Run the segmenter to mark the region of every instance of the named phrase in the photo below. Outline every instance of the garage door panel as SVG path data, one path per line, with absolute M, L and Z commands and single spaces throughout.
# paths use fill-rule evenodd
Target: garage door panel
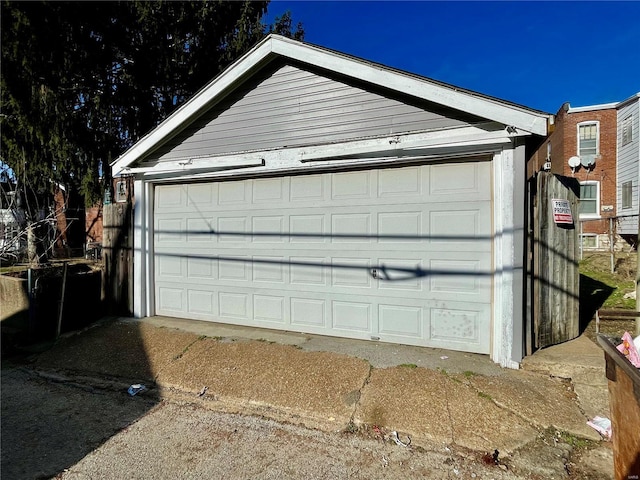
M 340 214 L 331 214 L 331 243 L 369 243 L 374 240 L 372 230 L 372 221 L 370 213 L 342 213 Z
M 251 201 L 250 196 L 251 191 L 249 182 L 235 182 L 231 181 L 229 182 L 220 182 L 218 188 L 218 205 L 225 206 L 223 205 L 229 206 L 230 204 L 234 208 L 250 206 Z
M 287 262 L 284 257 L 278 256 L 254 256 L 252 264 L 253 280 L 255 282 L 269 284 L 283 284 L 286 280 L 285 276 L 286 274 L 286 267 Z
M 185 198 L 186 190 L 185 186 L 179 185 L 173 185 L 169 186 L 163 186 L 162 195 L 156 196 L 155 207 L 159 209 L 168 209 L 172 207 L 182 207 L 185 203 Z
M 373 198 L 372 177 L 376 172 L 370 171 L 347 172 L 345 173 L 331 174 L 331 200 L 337 203 L 345 200 L 352 201 L 355 199 L 361 199 L 369 200 Z
M 385 211 L 387 212 L 377 214 L 378 230 L 378 243 L 392 244 L 397 242 L 410 243 L 414 243 L 426 240 L 427 236 L 423 234 L 423 220 L 424 214 L 420 211 L 407 211 L 393 212 Z
M 287 192 L 289 179 L 286 177 L 278 177 L 280 178 L 257 179 L 252 182 L 252 200 L 253 204 L 260 204 L 267 203 L 271 205 L 285 202 L 288 198 Z
M 186 258 L 187 270 L 187 278 L 196 280 L 198 282 L 210 280 L 217 277 L 217 273 L 215 269 L 216 263 L 214 260 L 207 258 Z
M 196 314 L 211 315 L 216 311 L 215 298 L 214 292 L 209 290 L 187 289 L 187 308 L 188 312 Z
M 434 165 L 430 168 L 429 187 L 429 200 L 434 202 L 450 200 L 454 198 L 458 201 L 466 201 L 491 200 L 491 188 L 490 184 L 487 180 L 490 176 L 490 162 L 476 162 L 470 163 L 466 162 L 464 163 L 452 163 L 448 164 Z
M 371 303 L 352 302 L 340 301 L 332 301 L 332 328 L 344 332 L 361 332 L 370 333 L 372 330 L 372 307 Z
M 410 200 L 417 201 L 423 193 L 423 186 L 424 182 L 421 178 L 425 170 L 418 167 L 407 167 L 409 168 L 381 170 L 378 174 L 378 196 L 383 199 L 394 198 L 403 201 Z
M 196 205 L 200 207 L 212 207 L 215 203 L 214 201 L 217 197 L 217 184 L 205 183 L 200 183 L 198 184 L 193 184 L 187 185 L 186 194 L 186 206 Z
M 249 231 L 248 227 L 249 219 L 243 216 L 235 216 L 233 217 L 219 217 L 217 220 L 217 225 L 216 236 L 219 243 L 231 243 L 235 244 L 242 243 L 247 243 L 250 239 Z
M 283 243 L 286 237 L 284 235 L 287 218 L 282 215 L 252 217 L 252 241 L 255 243 Z
M 219 316 L 223 318 L 231 318 L 239 320 L 248 320 L 250 317 L 250 308 L 249 295 L 248 293 L 224 291 L 219 291 L 218 294 Z
M 363 339 L 378 338 L 385 341 L 489 353 L 492 238 L 489 163 L 481 164 L 425 165 L 391 169 L 156 187 L 154 230 L 156 314 Z M 440 185 L 458 177 L 456 185 Z
M 183 276 L 183 259 L 179 257 L 175 256 L 158 256 L 157 266 L 158 272 L 164 278 L 174 278 L 181 279 Z
M 263 322 L 275 324 L 279 326 L 282 326 L 286 324 L 286 297 L 282 295 L 267 295 L 255 294 L 253 297 L 253 305 L 254 317 L 257 322 Z
M 326 215 L 322 213 L 310 215 L 309 214 L 293 215 L 290 216 L 290 226 L 289 243 L 325 243 L 328 241 Z
M 331 257 L 331 282 L 332 286 L 349 289 L 356 288 L 363 288 L 370 289 L 372 284 L 371 269 L 371 264 L 370 259 L 366 258 L 340 257 Z
M 245 284 L 251 276 L 252 262 L 250 262 L 250 257 L 234 257 L 236 258 L 226 257 L 226 258 L 218 260 L 218 279 L 224 282 L 234 282 L 240 281 Z
M 170 287 L 172 286 L 159 286 L 158 291 L 158 299 L 159 297 L 158 307 L 161 311 L 181 315 L 185 310 L 185 303 L 183 297 L 185 292 L 183 286 Z
M 424 344 L 425 336 L 424 319 L 424 308 L 421 306 L 414 306 L 403 304 L 397 304 L 383 303 L 379 305 L 379 332 L 383 340 L 391 341 L 403 339 L 411 339 L 410 343 Z
M 290 275 L 290 284 L 293 286 L 324 286 L 327 284 L 326 263 L 326 257 L 304 257 L 290 257 L 289 265 Z
M 307 175 L 303 176 L 290 177 L 290 199 L 293 204 L 301 204 L 308 203 L 312 205 L 324 200 L 326 196 L 326 187 L 328 180 L 327 176 L 319 175 Z
M 456 304 L 447 304 L 446 308 L 435 306 L 429 309 L 430 343 L 443 348 L 465 351 L 479 351 L 483 353 L 488 353 L 488 347 L 483 351 L 484 345 L 488 345 L 490 341 L 490 328 L 483 319 L 489 315 L 489 306 L 477 306 L 473 308 L 468 304 L 461 302 Z
M 323 329 L 327 326 L 326 310 L 327 302 L 325 299 L 300 297 L 293 297 L 290 299 L 291 311 L 291 326 L 309 326 Z
M 182 218 L 165 218 L 159 219 L 156 225 L 156 244 L 184 242 L 185 238 L 184 232 L 185 228 L 184 222 Z

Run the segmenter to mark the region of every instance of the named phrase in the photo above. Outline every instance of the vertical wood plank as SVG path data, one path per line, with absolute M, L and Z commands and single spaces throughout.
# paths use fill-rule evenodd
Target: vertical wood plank
M 130 280 L 132 276 L 132 255 L 133 251 L 132 218 L 132 202 L 105 205 L 103 213 L 103 235 L 104 289 L 104 295 L 108 313 L 114 315 L 131 315 L 133 310 L 132 284 Z
M 534 221 L 534 293 L 537 310 L 534 315 L 536 344 L 538 348 L 556 344 L 575 338 L 579 335 L 579 273 L 578 269 L 577 234 L 575 225 L 567 226 L 555 224 L 553 217 L 552 204 L 553 199 L 569 200 L 575 222 L 578 212 L 575 179 L 557 176 L 550 173 L 540 172 L 537 179 L 537 206 Z

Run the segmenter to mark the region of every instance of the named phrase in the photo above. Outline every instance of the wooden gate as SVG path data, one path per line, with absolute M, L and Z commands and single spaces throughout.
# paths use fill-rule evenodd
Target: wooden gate
M 556 175 L 546 172 L 540 172 L 528 183 L 529 219 L 527 289 L 528 308 L 527 317 L 527 340 L 526 351 L 528 355 L 535 349 L 557 344 L 577 337 L 579 333 L 579 274 L 578 265 L 579 253 L 578 234 L 576 226 L 578 217 L 579 182 L 573 178 Z M 573 218 L 573 224 L 556 223 L 554 217 L 553 200 L 568 200 Z

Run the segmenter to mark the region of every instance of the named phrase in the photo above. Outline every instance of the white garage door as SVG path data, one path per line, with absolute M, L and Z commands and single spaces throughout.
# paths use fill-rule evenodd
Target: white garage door
M 154 241 L 156 314 L 286 330 L 476 352 L 489 354 L 491 313 L 491 187 L 489 162 L 467 162 L 272 178 L 157 186 L 155 190 Z

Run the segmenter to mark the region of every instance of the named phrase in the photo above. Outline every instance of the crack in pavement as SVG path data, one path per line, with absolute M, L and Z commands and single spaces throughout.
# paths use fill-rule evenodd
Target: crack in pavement
M 374 368 L 370 363 L 369 368 L 367 375 L 359 389 L 357 390 L 358 394 L 358 397 L 354 405 L 348 424 L 349 425 L 354 425 L 355 416 L 360 405 L 364 388 L 370 381 Z
M 451 432 L 451 442 L 454 446 L 456 442 L 455 435 L 454 424 L 451 412 L 449 400 L 449 394 L 447 382 L 448 376 L 441 374 L 442 378 L 444 395 L 447 413 L 448 418 Z

